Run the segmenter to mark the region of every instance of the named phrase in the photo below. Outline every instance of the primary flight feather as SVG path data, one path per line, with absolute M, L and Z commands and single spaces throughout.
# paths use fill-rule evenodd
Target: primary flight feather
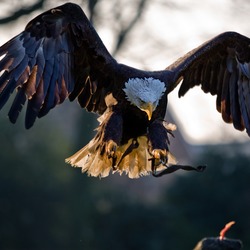
M 222 115 L 224 121 L 232 124 L 237 130 L 245 130 L 250 137 L 250 39 L 235 32 L 225 32 L 210 40 L 190 52 L 163 70 L 155 71 L 144 71 L 120 64 L 110 55 L 100 38 L 80 7 L 72 3 L 68 3 L 61 6 L 54 8 L 39 15 L 28 23 L 25 30 L 0 47 L 0 109 L 5 105 L 12 93 L 16 90 L 16 95 L 8 114 L 10 121 L 15 123 L 23 107 L 27 102 L 26 109 L 25 124 L 26 128 L 31 128 L 37 118 L 45 115 L 53 108 L 68 98 L 72 101 L 77 99 L 82 108 L 100 115 L 99 119 L 100 124 L 95 137 L 82 149 L 65 161 L 74 166 L 81 167 L 83 172 L 87 172 L 91 176 L 105 177 L 111 172 L 127 173 L 130 178 L 135 178 L 152 172 L 155 176 L 160 171 L 166 173 L 174 171 L 179 168 L 190 170 L 202 170 L 186 166 L 176 165 L 174 157 L 169 151 L 169 137 L 175 129 L 175 125 L 166 123 L 164 119 L 167 107 L 167 95 L 180 83 L 179 97 L 185 95 L 188 90 L 196 85 L 200 85 L 203 91 L 217 96 L 217 109 Z

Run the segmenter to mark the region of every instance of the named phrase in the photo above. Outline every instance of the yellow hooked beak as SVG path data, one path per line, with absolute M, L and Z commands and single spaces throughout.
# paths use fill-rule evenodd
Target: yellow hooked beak
M 145 103 L 141 106 L 141 110 L 145 112 L 146 112 L 147 116 L 148 116 L 148 120 L 151 120 L 152 116 L 152 114 L 155 108 L 153 104 L 151 103 Z

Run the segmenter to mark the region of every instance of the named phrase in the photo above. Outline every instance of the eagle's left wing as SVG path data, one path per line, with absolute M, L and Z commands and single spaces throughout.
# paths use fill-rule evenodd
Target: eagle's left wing
M 7 101 L 14 90 L 18 91 L 8 114 L 11 122 L 15 123 L 22 108 L 28 98 L 28 101 L 25 122 L 26 128 L 31 127 L 37 117 L 41 117 L 47 114 L 56 105 L 61 103 L 67 98 L 74 100 L 77 96 L 81 106 L 86 108 L 87 110 L 102 113 L 106 110 L 104 99 L 107 89 L 112 83 L 110 76 L 114 76 L 117 65 L 116 61 L 112 58 L 94 29 L 80 7 L 76 4 L 68 3 L 43 13 L 29 22 L 24 31 L 0 47 L 0 109 L 4 106 Z
M 221 112 L 223 120 L 228 123 L 233 123 L 234 127 L 239 130 L 246 130 L 250 137 L 250 39 L 235 32 L 225 32 L 198 47 L 187 54 L 168 67 L 167 70 L 171 71 L 173 75 L 169 88 L 169 91 L 173 90 L 180 81 L 181 85 L 179 91 L 179 97 L 184 96 L 189 89 L 197 85 L 201 85 L 202 90 L 206 93 L 210 93 L 213 95 L 217 95 L 216 105 L 219 112 Z

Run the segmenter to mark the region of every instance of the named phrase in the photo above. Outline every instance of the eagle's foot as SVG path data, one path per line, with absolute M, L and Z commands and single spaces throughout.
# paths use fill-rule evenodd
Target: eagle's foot
M 168 161 L 167 150 L 158 149 L 154 149 L 151 153 L 152 157 L 150 160 L 152 161 L 152 171 L 155 172 L 158 166 L 162 164 L 162 165 L 166 165 L 167 161 Z
M 157 159 L 161 160 L 166 161 L 167 157 L 167 152 L 166 150 L 158 149 L 154 149 L 151 154 L 152 154 L 152 156 L 156 159 Z
M 117 148 L 118 147 L 117 143 L 112 140 L 109 140 L 109 141 L 104 144 L 106 144 L 105 147 L 105 153 L 107 154 L 108 158 L 112 159 L 112 165 L 113 169 L 115 169 L 117 156 L 116 154 Z
M 107 154 L 109 158 L 113 158 L 116 157 L 117 143 L 116 144 L 113 140 L 109 140 L 106 144 L 106 154 Z

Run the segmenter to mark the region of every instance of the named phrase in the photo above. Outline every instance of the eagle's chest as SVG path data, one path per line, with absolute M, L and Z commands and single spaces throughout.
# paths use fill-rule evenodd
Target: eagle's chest
M 144 135 L 147 133 L 148 125 L 149 127 L 149 122 L 146 113 L 142 111 L 136 107 L 131 105 L 132 106 L 130 106 L 123 110 L 123 134 L 122 141 L 123 143 L 127 141 L 132 138 L 135 138 L 139 136 Z

